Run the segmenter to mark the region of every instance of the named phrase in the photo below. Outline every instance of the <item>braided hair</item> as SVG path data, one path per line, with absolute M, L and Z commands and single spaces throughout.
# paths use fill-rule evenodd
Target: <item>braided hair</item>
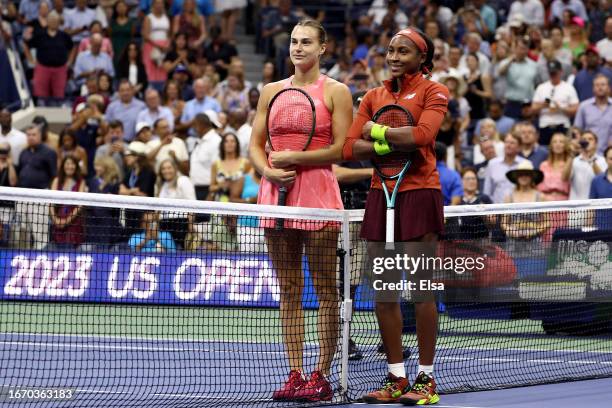
M 435 46 L 433 42 L 424 32 L 417 28 L 412 29 L 419 34 L 427 44 L 427 50 L 426 57 L 425 61 L 421 65 L 421 72 L 428 78 L 429 78 L 434 67 L 433 61 L 435 50 Z

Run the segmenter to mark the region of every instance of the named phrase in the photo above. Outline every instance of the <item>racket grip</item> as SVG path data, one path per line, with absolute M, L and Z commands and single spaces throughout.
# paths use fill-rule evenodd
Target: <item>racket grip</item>
M 278 206 L 286 206 L 287 188 L 285 187 L 280 187 L 279 190 L 278 202 Z M 276 218 L 276 221 L 275 228 L 278 232 L 284 228 L 284 219 L 282 218 Z
M 395 212 L 394 208 L 388 208 L 386 211 L 386 239 L 385 250 L 395 250 L 394 239 L 394 226 Z

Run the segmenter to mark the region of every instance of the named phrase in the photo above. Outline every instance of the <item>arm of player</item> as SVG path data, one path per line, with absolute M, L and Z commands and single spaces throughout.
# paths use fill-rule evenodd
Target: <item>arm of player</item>
M 342 160 L 342 151 L 347 133 L 352 121 L 352 96 L 347 86 L 338 82 L 330 82 L 328 86 L 332 102 L 332 124 L 333 142 L 328 148 L 295 152 L 288 151 L 284 152 L 271 152 L 270 156 L 273 166 L 279 168 L 285 168 L 294 165 L 309 165 L 313 166 L 331 164 Z
M 374 145 L 372 141 L 362 139 L 362 132 L 363 128 L 373 115 L 371 104 L 372 92 L 368 92 L 363 98 L 358 110 L 349 129 L 342 151 L 343 160 L 350 161 L 358 161 L 371 159 L 376 156 L 374 149 Z
M 438 85 L 431 88 L 425 99 L 425 105 L 418 122 L 416 126 L 411 126 L 389 129 L 385 132 L 385 137 L 388 142 L 395 150 L 406 151 L 413 151 L 418 148 L 432 144 L 439 130 L 447 109 L 449 95 L 446 86 Z M 373 122 L 367 122 L 363 129 L 362 136 L 369 138 Z
M 335 176 L 339 183 L 355 183 L 360 181 L 367 180 L 371 178 L 373 174 L 373 168 L 360 168 L 356 169 L 333 165 L 332 169 Z
M 266 134 L 266 113 L 269 102 L 275 93 L 280 90 L 278 84 L 271 83 L 264 86 L 258 102 L 257 111 L 254 119 L 249 147 L 249 157 L 253 165 L 259 173 L 274 184 L 282 186 L 288 186 L 295 182 L 296 172 L 294 169 L 288 169 L 276 168 L 268 164 L 268 160 L 265 149 L 267 139 Z

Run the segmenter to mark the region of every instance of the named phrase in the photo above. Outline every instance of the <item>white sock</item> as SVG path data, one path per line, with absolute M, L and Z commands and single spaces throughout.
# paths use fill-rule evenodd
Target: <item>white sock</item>
M 388 372 L 399 378 L 406 378 L 406 373 L 404 363 L 402 362 L 403 363 L 389 364 L 388 365 Z
M 418 367 L 418 371 L 417 376 L 422 372 L 424 372 L 427 376 L 432 377 L 433 377 L 433 365 L 419 365 Z

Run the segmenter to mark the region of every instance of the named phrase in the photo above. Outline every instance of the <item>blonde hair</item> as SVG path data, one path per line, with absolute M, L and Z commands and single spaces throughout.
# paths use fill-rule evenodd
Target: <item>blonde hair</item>
M 502 141 L 498 130 L 497 129 L 496 123 L 493 119 L 489 118 L 485 118 L 481 120 L 480 125 L 480 133 L 478 136 L 482 138 L 482 127 L 485 125 L 491 125 L 494 127 L 495 131 L 494 135 L 488 140 L 498 141 Z
M 555 155 L 552 150 L 552 142 L 555 137 L 562 137 L 564 142 L 564 151 L 560 156 L 562 157 L 562 161 L 565 162 L 570 159 L 571 155 L 570 139 L 565 134 L 558 132 L 560 133 L 554 133 L 551 138 L 549 145 L 549 152 L 547 160 L 552 167 L 556 161 L 560 159 L 559 156 Z
M 120 175 L 120 171 L 119 167 L 113 158 L 109 156 L 101 156 L 94 159 L 94 165 L 98 165 L 104 168 L 102 178 L 105 184 L 117 183 L 121 181 Z
M 161 189 L 163 185 L 167 181 L 163 179 L 162 172 L 163 167 L 166 163 L 170 163 L 173 168 L 174 168 L 175 172 L 175 177 L 173 181 L 168 181 L 172 186 L 176 186 L 178 178 L 181 174 L 179 169 L 177 165 L 174 160 L 170 159 L 165 159 L 160 163 L 159 168 L 157 172 L 157 182 L 156 189 L 157 191 L 156 196 L 159 196 Z

